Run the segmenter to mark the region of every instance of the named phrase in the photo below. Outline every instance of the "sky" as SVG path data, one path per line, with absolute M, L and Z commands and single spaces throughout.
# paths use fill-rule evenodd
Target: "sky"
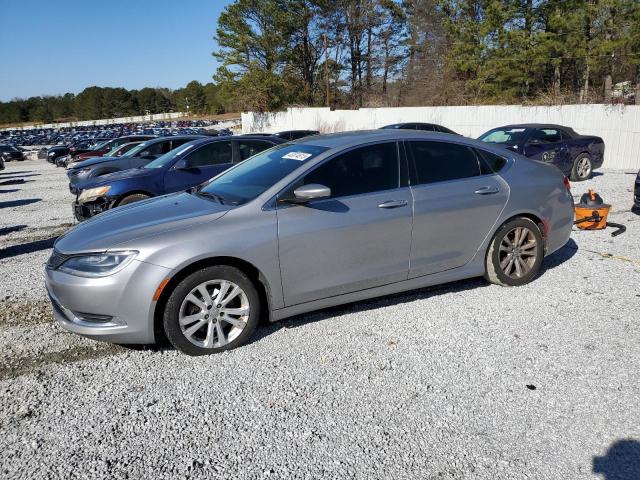
M 92 85 L 137 89 L 148 87 L 181 88 L 193 79 L 205 83 L 210 81 L 218 63 L 211 54 L 217 47 L 214 38 L 218 16 L 230 0 L 14 0 L 1 0 L 0 6 L 0 101 L 33 96 L 77 93 Z

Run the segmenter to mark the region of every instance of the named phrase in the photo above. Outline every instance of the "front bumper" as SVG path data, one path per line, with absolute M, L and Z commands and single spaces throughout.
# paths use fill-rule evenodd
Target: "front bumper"
M 90 218 L 109 209 L 111 204 L 104 198 L 99 198 L 98 200 L 90 202 L 80 204 L 77 199 L 73 202 L 72 207 L 73 212 L 75 219 L 81 222 Z
M 170 269 L 135 260 L 123 270 L 107 277 L 95 278 L 80 277 L 57 270 L 45 269 L 45 282 L 53 307 L 54 316 L 60 325 L 68 331 L 98 340 L 117 343 L 146 344 L 155 343 L 154 322 L 155 303 L 153 297 L 158 286 L 171 273 Z

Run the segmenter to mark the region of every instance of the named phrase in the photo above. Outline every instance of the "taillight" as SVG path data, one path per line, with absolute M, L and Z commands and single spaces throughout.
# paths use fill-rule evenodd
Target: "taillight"
M 568 177 L 564 176 L 563 179 L 564 186 L 565 186 L 570 193 L 571 190 L 571 185 L 569 180 Z

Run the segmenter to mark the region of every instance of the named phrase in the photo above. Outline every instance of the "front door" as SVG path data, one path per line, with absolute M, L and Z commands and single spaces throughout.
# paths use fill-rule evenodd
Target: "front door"
M 277 211 L 280 261 L 285 304 L 289 306 L 405 280 L 408 274 L 412 216 L 411 195 L 408 187 L 400 185 L 400 171 L 397 143 L 391 142 L 356 148 L 332 158 L 307 174 L 293 188 L 306 184 L 321 184 L 331 188 L 331 198 L 314 201 L 304 205 L 290 205 L 280 203 Z
M 472 259 L 497 220 L 509 196 L 508 185 L 499 176 L 487 171 L 488 166 L 473 149 L 461 144 L 430 141 L 410 141 L 407 145 L 413 159 L 412 190 L 414 201 L 414 221 L 412 241 L 410 278 L 436 273 L 465 265 Z

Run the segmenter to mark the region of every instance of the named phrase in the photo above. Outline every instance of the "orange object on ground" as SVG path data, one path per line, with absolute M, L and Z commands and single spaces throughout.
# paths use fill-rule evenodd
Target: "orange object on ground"
M 607 224 L 607 217 L 612 205 L 605 204 L 600 196 L 593 190 L 589 188 L 588 192 L 582 195 L 580 203 L 575 205 L 575 215 L 576 219 L 575 224 L 580 230 L 598 230 L 606 228 Z

